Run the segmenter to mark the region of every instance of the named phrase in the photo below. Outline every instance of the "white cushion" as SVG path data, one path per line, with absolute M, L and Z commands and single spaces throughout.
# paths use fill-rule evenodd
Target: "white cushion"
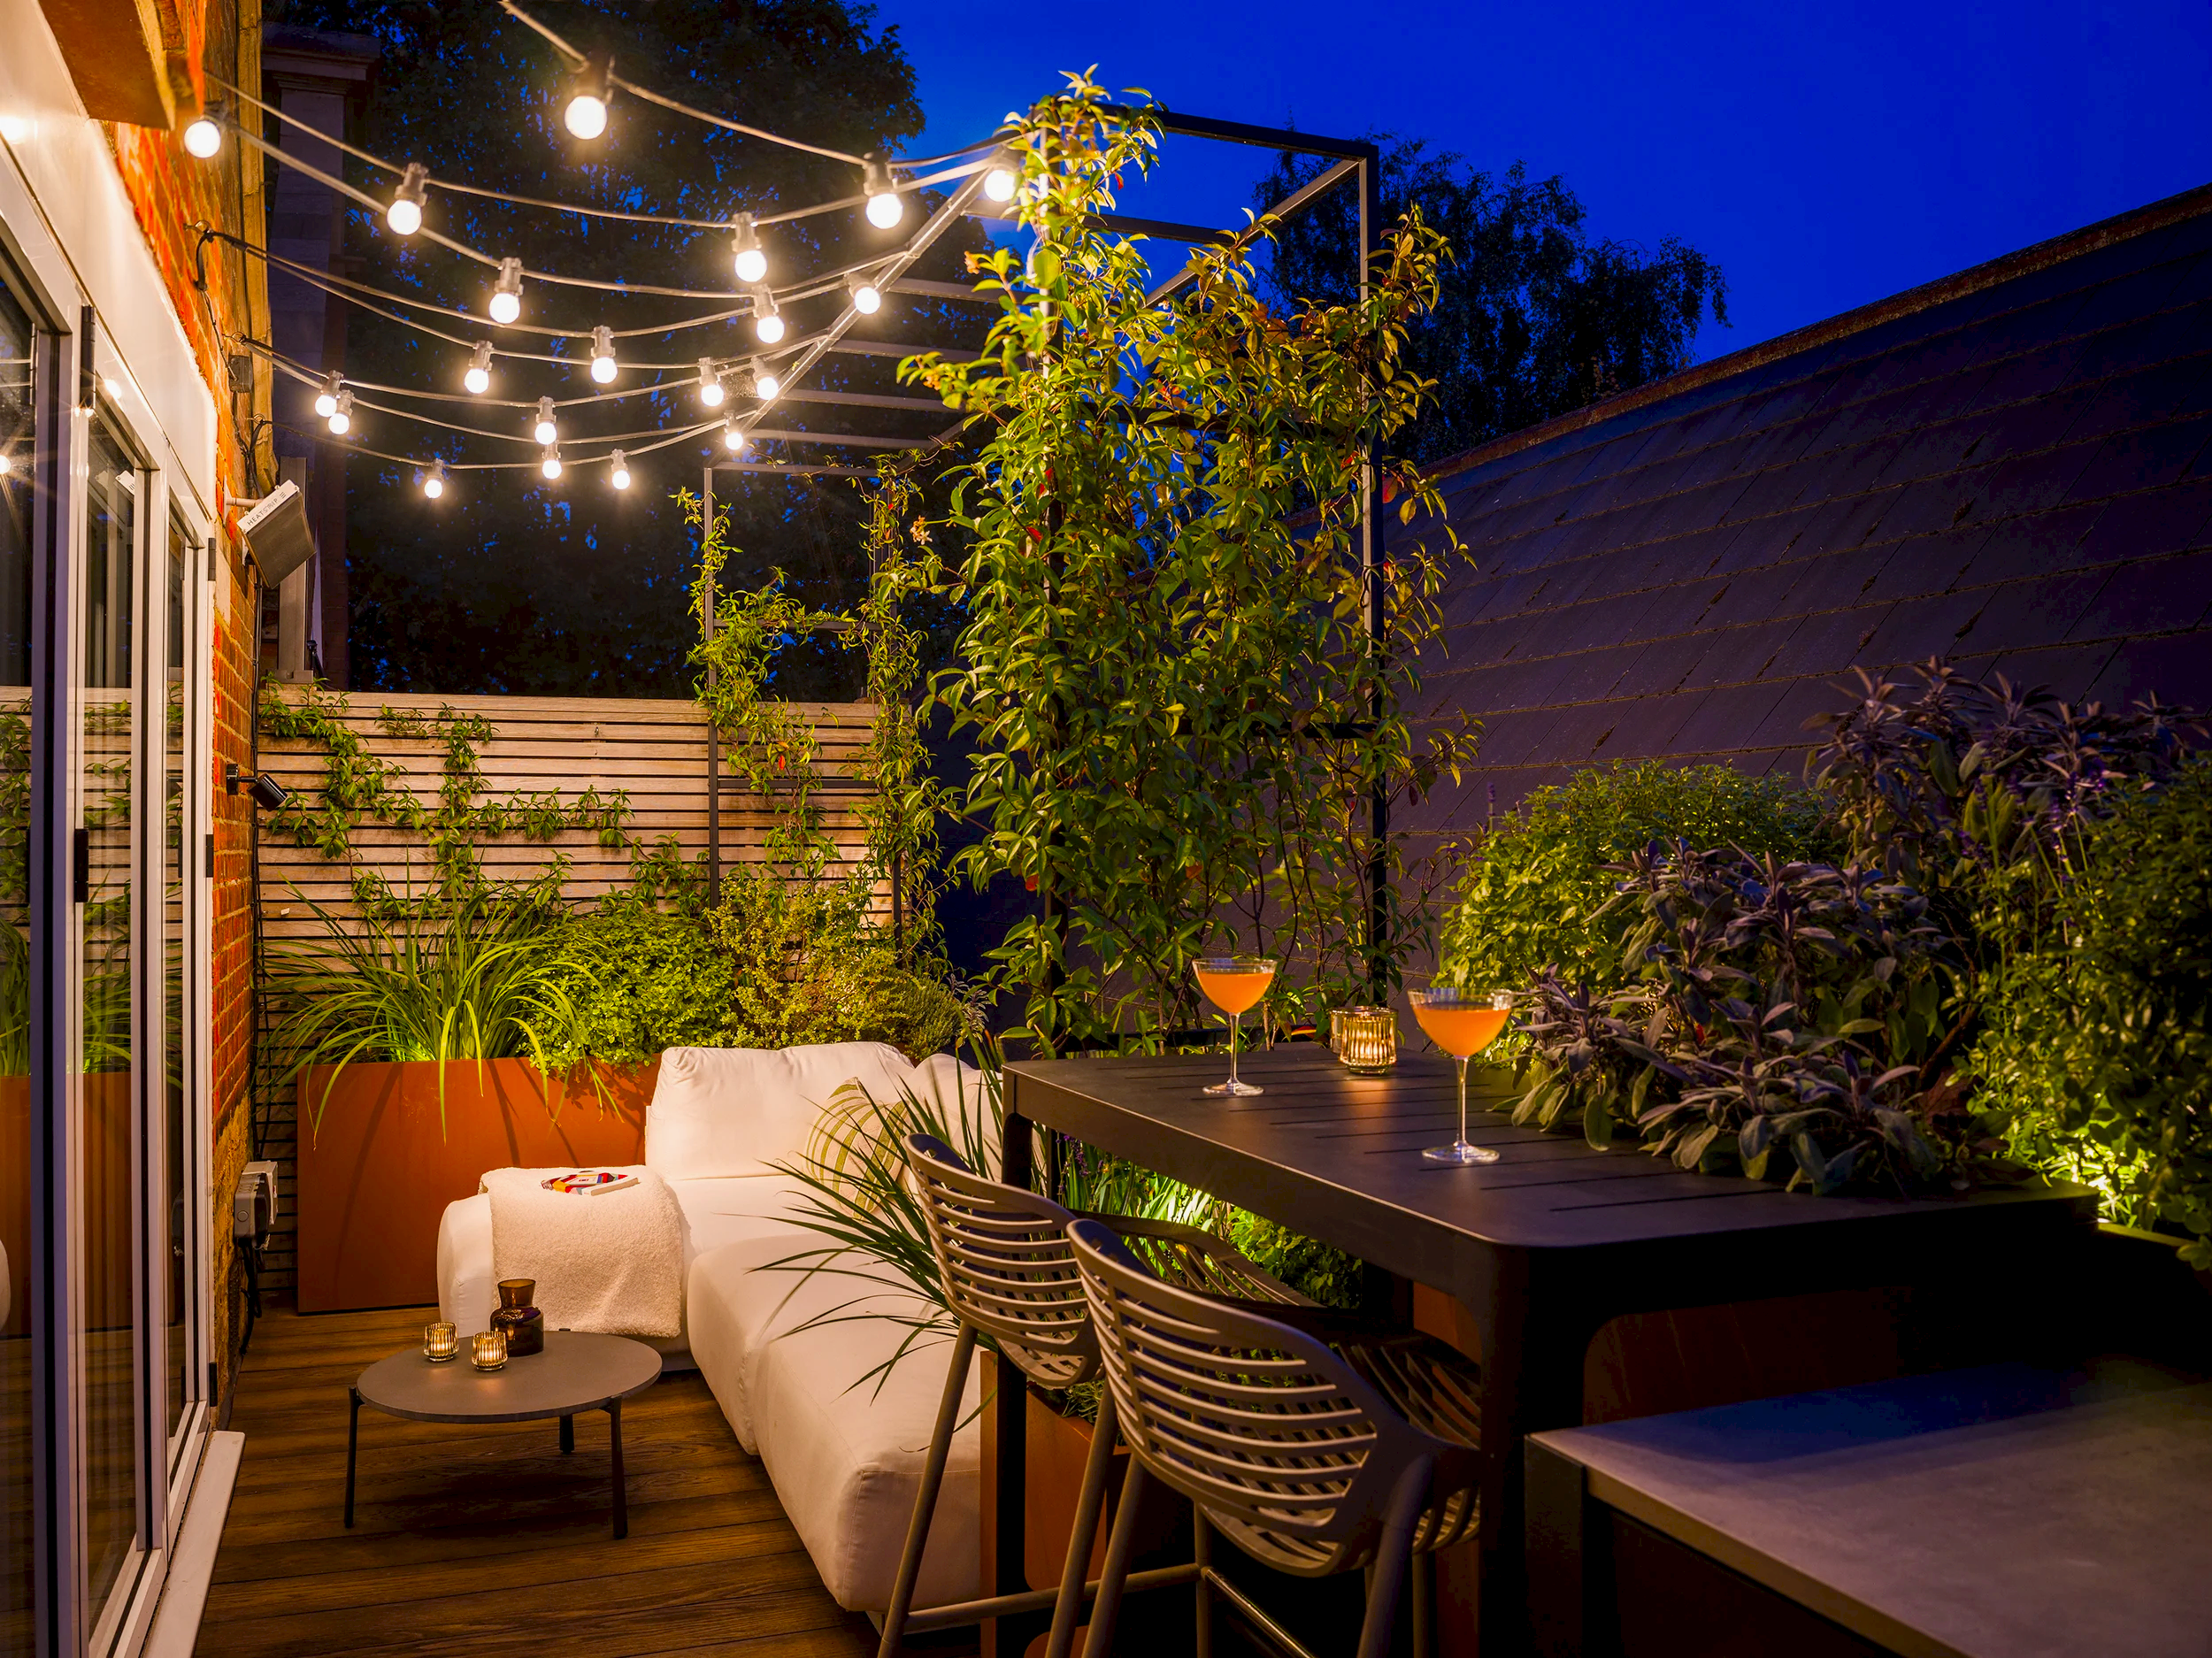
M 645 1163 L 669 1180 L 770 1174 L 774 1164 L 798 1165 L 820 1109 L 844 1083 L 856 1078 L 878 1098 L 895 1098 L 914 1071 L 896 1049 L 881 1043 L 853 1042 L 774 1049 L 671 1048 L 664 1054 L 646 1121 Z

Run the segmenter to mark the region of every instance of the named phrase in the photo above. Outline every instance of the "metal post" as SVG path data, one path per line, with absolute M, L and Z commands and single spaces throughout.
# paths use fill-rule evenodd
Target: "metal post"
M 1372 669 L 1378 677 L 1371 692 L 1368 718 L 1371 748 L 1385 712 L 1385 696 L 1380 677 L 1388 648 L 1387 584 L 1386 580 L 1382 528 L 1377 515 L 1377 480 L 1380 448 L 1371 440 L 1362 472 L 1361 556 L 1366 591 L 1363 620 Z M 1371 1002 L 1376 1006 L 1388 1002 L 1390 901 L 1386 841 L 1390 818 L 1387 783 L 1378 771 L 1370 787 L 1371 844 L 1368 875 L 1370 890 L 1368 937 Z M 1372 282 L 1373 233 L 1380 217 L 1379 158 L 1371 150 L 1357 162 L 1358 205 L 1357 220 L 1359 296 L 1363 306 Z
M 710 710 L 707 720 L 706 795 L 707 826 L 707 898 L 709 908 L 718 907 L 720 848 L 719 817 L 719 730 Z M 712 465 L 704 469 L 703 486 L 702 548 L 703 563 L 706 544 L 712 533 L 715 503 Z M 713 637 L 716 603 L 713 576 L 703 569 L 702 610 L 703 640 L 710 641 Z M 706 671 L 706 684 L 710 693 L 716 685 L 715 670 L 710 659 Z

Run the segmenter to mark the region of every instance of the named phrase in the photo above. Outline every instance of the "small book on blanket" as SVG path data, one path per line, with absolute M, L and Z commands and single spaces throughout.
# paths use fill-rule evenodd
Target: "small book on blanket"
M 681 1334 L 684 1218 L 668 1183 L 641 1164 L 590 1171 L 509 1168 L 487 1172 L 479 1186 L 490 1198 L 495 1278 L 533 1278 L 547 1329 L 671 1338 Z M 577 1202 L 557 1185 L 563 1176 L 611 1174 L 616 1180 L 596 1184 L 593 1202 Z

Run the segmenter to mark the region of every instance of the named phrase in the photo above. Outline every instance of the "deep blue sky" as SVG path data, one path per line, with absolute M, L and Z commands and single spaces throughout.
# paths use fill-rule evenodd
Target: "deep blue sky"
M 1537 176 L 1557 173 L 1581 196 L 1595 235 L 1649 244 L 1677 234 L 1722 264 L 1734 326 L 1704 330 L 1700 355 L 1717 356 L 2212 179 L 2212 3 L 2150 0 L 2127 4 L 1416 4 L 1409 0 L 1118 5 L 887 0 L 879 20 L 896 25 L 917 70 L 931 132 L 910 154 L 951 147 L 990 130 L 1008 109 L 1059 84 L 1058 70 L 1096 65 L 1108 87 L 1138 86 L 1189 112 L 1352 135 L 1375 127 L 1423 136 L 1489 169 L 1522 159 Z M 1232 221 L 1266 158 L 1248 151 L 1196 157 L 1177 142 L 1134 212 L 1213 223 Z

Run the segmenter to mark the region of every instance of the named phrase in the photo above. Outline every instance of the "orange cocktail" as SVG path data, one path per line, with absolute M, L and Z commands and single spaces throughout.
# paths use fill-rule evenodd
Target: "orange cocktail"
M 1231 1075 L 1225 1082 L 1207 1086 L 1204 1091 L 1209 1094 L 1248 1095 L 1263 1093 L 1261 1086 L 1240 1081 L 1236 1063 L 1242 1013 L 1256 1004 L 1264 994 L 1277 971 L 1276 959 L 1256 956 L 1236 955 L 1199 958 L 1192 965 L 1202 994 L 1231 1017 Z
M 1466 1068 L 1470 1058 L 1494 1040 L 1503 1029 L 1511 1012 L 1512 999 L 1510 992 L 1439 986 L 1409 994 L 1419 1026 L 1440 1049 L 1455 1058 L 1458 1076 L 1458 1135 L 1451 1145 L 1424 1149 L 1423 1156 L 1429 1161 L 1463 1165 L 1495 1162 L 1499 1155 L 1494 1150 L 1472 1145 L 1467 1139 Z

